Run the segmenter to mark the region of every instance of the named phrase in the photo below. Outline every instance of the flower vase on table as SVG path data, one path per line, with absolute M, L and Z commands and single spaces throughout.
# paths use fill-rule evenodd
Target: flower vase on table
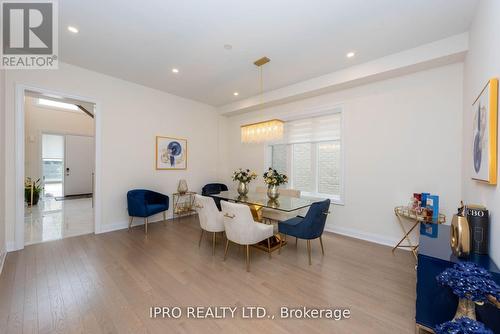
M 278 199 L 279 195 L 279 186 L 277 185 L 269 185 L 267 191 L 267 196 L 268 196 L 270 200 L 274 200 Z
M 248 187 L 248 182 L 242 182 L 240 181 L 238 185 L 237 190 L 240 196 L 246 196 L 249 190 Z
M 279 195 L 279 186 L 288 182 L 288 177 L 284 174 L 280 174 L 276 169 L 270 168 L 262 175 L 267 186 L 267 195 L 269 199 L 274 200 L 278 199 Z
M 257 176 L 258 175 L 254 172 L 247 169 L 241 169 L 241 168 L 235 171 L 234 170 L 232 177 L 233 181 L 239 181 L 238 185 L 237 190 L 240 196 L 246 196 L 249 190 L 248 187 L 249 182 L 256 178 Z

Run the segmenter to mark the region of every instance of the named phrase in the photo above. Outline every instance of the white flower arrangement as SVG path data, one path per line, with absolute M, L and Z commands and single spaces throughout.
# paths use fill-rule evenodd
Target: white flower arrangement
M 235 171 L 234 170 L 232 177 L 233 181 L 238 181 L 244 183 L 248 183 L 252 180 L 256 179 L 257 175 L 255 172 L 248 170 L 250 169 L 245 169 L 241 169 L 241 168 Z
M 276 170 L 272 168 L 269 168 L 263 175 L 264 180 L 267 185 L 269 186 L 274 185 L 278 186 L 282 184 L 284 184 L 288 182 L 288 178 L 285 174 L 281 174 Z

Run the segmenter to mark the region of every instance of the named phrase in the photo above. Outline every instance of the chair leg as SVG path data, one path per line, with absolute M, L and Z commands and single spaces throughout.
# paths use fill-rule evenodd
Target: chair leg
M 246 271 L 249 272 L 250 270 L 250 249 L 249 245 L 246 245 Z
M 270 238 L 268 238 L 267 241 L 267 245 L 268 249 L 269 259 L 273 258 L 272 257 L 271 249 L 270 244 Z
M 311 257 L 311 244 L 310 240 L 307 240 L 307 250 L 308 254 L 309 264 L 310 265 L 312 264 Z
M 296 236 L 296 242 L 295 240 L 296 249 L 298 244 L 298 239 Z
M 214 231 L 213 233 L 212 240 L 213 251 L 212 252 L 214 256 L 215 254 L 216 238 L 216 234 Z
M 129 224 L 128 229 L 130 232 L 132 225 L 133 221 L 133 217 L 131 217 L 133 216 L 129 217 Z
M 166 211 L 164 211 L 163 214 L 163 225 L 166 226 L 167 216 L 166 215 Z
M 279 245 L 278 254 L 281 254 L 281 249 L 282 245 L 283 237 L 280 232 Z
M 145 234 L 149 233 L 148 232 L 148 219 L 146 216 L 145 221 Z
M 224 262 L 226 259 L 229 247 L 229 241 L 230 240 L 226 239 L 226 243 L 224 255 Z
M 319 237 L 322 253 L 322 255 L 325 255 L 323 241 L 322 242 L 322 238 L 321 236 Z
M 205 230 L 201 229 L 201 232 L 199 240 L 199 248 L 201 245 L 202 239 L 204 231 Z

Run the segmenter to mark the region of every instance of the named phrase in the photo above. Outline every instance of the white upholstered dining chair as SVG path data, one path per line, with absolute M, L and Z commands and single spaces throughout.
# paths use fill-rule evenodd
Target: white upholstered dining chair
M 246 250 L 246 267 L 247 271 L 250 271 L 250 248 L 249 246 L 260 242 L 267 239 L 267 241 L 269 256 L 271 259 L 270 243 L 270 239 L 273 235 L 273 226 L 257 222 L 254 221 L 250 209 L 247 205 L 227 202 L 221 202 L 226 235 L 227 239 L 225 248 L 224 261 L 226 258 L 230 241 L 245 246 Z
M 272 222 L 281 222 L 294 217 L 301 213 L 299 211 L 285 212 L 267 208 L 262 208 L 262 216 L 265 220 L 269 220 Z M 291 197 L 300 198 L 300 194 L 301 194 L 300 190 L 290 189 L 280 189 L 279 191 L 281 195 L 283 195 Z M 267 193 L 267 188 L 263 187 L 256 187 L 256 193 Z M 278 200 L 279 202 L 279 197 Z
M 200 247 L 203 236 L 204 231 L 211 232 L 212 234 L 212 254 L 215 255 L 216 237 L 216 233 L 223 232 L 225 230 L 223 217 L 221 212 L 218 209 L 213 198 L 196 194 L 195 197 L 195 207 L 198 214 L 201 229 L 201 233 L 199 241 L 199 247 Z

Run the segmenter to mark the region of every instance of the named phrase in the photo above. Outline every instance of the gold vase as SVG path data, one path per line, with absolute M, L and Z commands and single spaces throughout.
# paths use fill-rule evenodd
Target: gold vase
M 279 187 L 276 185 L 269 185 L 267 190 L 267 194 L 270 200 L 277 200 L 280 194 L 279 193 Z
M 248 187 L 248 183 L 240 181 L 238 185 L 237 192 L 238 192 L 240 196 L 246 196 L 249 190 Z
M 453 253 L 458 257 L 467 257 L 470 252 L 470 231 L 468 222 L 466 217 L 457 214 L 453 216 L 450 231 L 450 245 Z
M 475 303 L 474 301 L 464 298 L 460 298 L 458 304 L 456 313 L 453 319 L 454 320 L 458 319 L 462 317 L 466 317 L 471 319 L 476 320 Z

